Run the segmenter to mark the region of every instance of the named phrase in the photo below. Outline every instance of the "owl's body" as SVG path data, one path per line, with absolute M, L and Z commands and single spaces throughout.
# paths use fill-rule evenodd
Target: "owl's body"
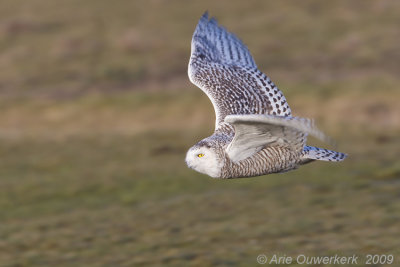
M 190 80 L 207 94 L 213 104 L 216 115 L 216 122 L 214 134 L 200 141 L 189 150 L 186 157 L 186 161 L 189 167 L 216 178 L 232 178 L 257 176 L 271 173 L 284 172 L 316 159 L 338 161 L 345 159 L 345 154 L 337 152 L 306 146 L 307 134 L 311 134 L 321 139 L 327 139 L 319 130 L 315 128 L 311 120 L 297 117 L 292 117 L 290 108 L 283 94 L 267 76 L 258 70 L 253 58 L 244 44 L 234 35 L 218 25 L 215 19 L 208 20 L 208 14 L 205 13 L 196 28 L 192 41 L 192 50 L 188 72 Z

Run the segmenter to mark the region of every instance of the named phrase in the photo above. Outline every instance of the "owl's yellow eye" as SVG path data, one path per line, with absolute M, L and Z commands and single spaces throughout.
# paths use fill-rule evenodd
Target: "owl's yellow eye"
M 203 157 L 204 155 L 205 154 L 201 153 L 197 155 L 199 158 Z

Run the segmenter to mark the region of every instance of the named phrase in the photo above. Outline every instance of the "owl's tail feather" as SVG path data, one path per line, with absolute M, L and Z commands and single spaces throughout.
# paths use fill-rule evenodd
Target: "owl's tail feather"
M 343 161 L 347 156 L 347 154 L 326 149 L 308 146 L 305 146 L 302 153 L 301 158 L 300 164 L 305 164 L 315 160 L 330 161 L 334 161 L 338 162 L 339 161 Z

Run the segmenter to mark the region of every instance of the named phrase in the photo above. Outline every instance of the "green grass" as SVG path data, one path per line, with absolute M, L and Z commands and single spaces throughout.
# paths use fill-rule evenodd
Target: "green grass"
M 207 1 L 203 2 L 167 1 L 69 1 L 32 0 L 28 2 L 4 1 L 0 3 L 0 141 L 0 266 L 255 266 L 257 254 L 295 256 L 302 254 L 311 255 L 394 254 L 396 266 L 400 266 L 399 240 L 400 188 L 400 123 L 398 63 L 400 59 L 398 25 L 399 3 L 386 1 L 340 1 L 332 2 L 306 1 Z M 291 172 L 248 179 L 216 180 L 188 169 L 184 161 L 186 150 L 196 142 L 212 133 L 214 125 L 214 113 L 208 98 L 188 80 L 186 71 L 192 33 L 199 17 L 207 9 L 225 26 L 239 35 L 250 48 L 258 64 L 283 91 L 296 115 L 315 118 L 318 125 L 338 142 L 338 150 L 350 154 L 344 163 L 314 162 Z
M 397 161 L 392 158 L 376 165 L 375 156 L 354 152 L 347 161 L 337 166 L 327 163 L 313 163 L 293 172 L 265 177 L 224 181 L 214 180 L 185 168 L 183 160 L 186 147 L 191 141 L 187 133 L 163 132 L 164 133 L 129 136 L 70 137 L 63 140 L 29 140 L 1 143 L 1 155 L 4 160 L 1 164 L 1 187 L 4 191 L 0 202 L 2 223 L 1 232 L 3 247 L 0 257 L 5 266 L 16 264 L 45 266 L 96 265 L 166 264 L 223 265 L 236 263 L 244 266 L 254 262 L 256 254 L 273 252 L 294 255 L 301 253 L 320 255 L 335 254 L 398 253 L 399 240 L 395 237 L 398 232 L 399 190 Z M 387 146 L 399 145 L 394 139 Z

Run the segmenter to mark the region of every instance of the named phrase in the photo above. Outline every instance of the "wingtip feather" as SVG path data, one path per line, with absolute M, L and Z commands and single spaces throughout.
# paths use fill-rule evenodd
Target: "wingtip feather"
M 208 20 L 209 16 L 208 10 L 206 10 L 203 14 L 201 18 L 201 19 L 205 19 Z

